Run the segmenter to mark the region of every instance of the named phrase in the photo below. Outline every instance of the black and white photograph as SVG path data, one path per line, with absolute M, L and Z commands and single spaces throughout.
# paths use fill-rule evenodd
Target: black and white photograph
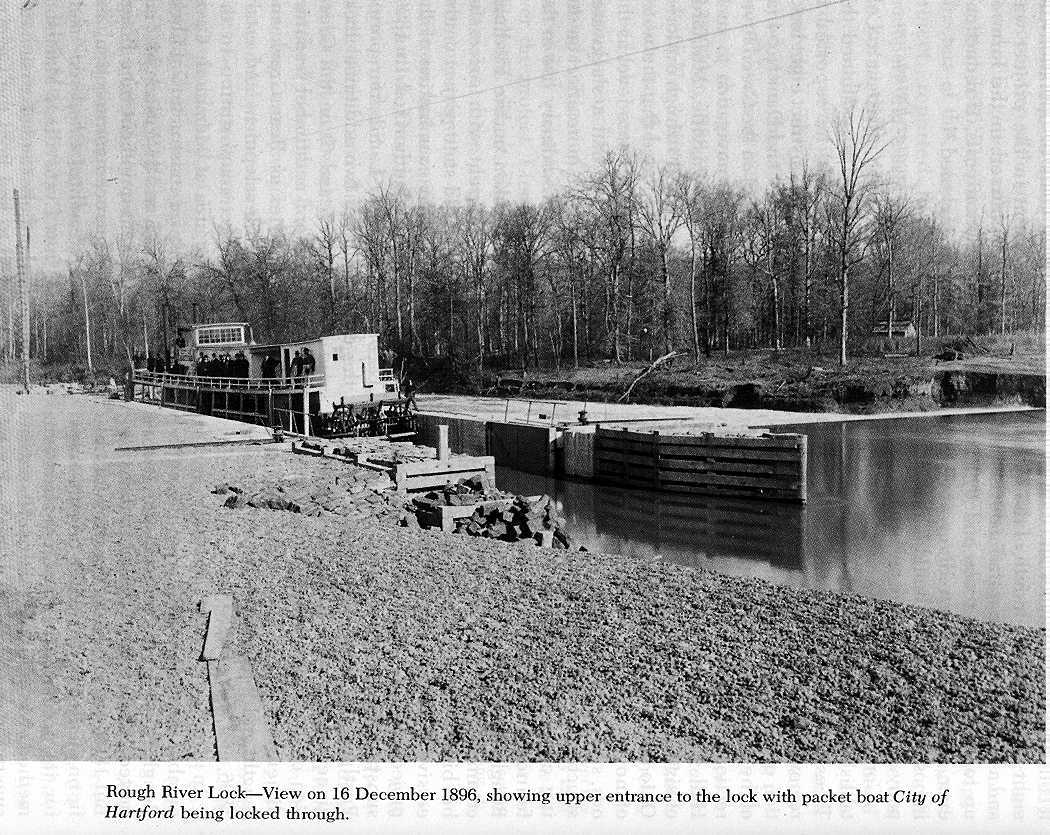
M 1046 6 L 1037 0 L 411 0 L 2 0 L 0 37 L 0 830 L 15 832 L 468 831 L 1033 832 L 1050 811 L 1046 695 Z

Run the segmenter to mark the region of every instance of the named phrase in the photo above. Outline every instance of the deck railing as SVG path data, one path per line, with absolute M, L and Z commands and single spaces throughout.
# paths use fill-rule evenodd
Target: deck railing
M 325 374 L 307 375 L 295 377 L 263 378 L 223 377 L 173 374 L 164 372 L 151 372 L 136 368 L 133 379 L 135 384 L 156 386 L 165 385 L 181 386 L 190 388 L 235 391 L 256 391 L 260 392 L 311 389 L 319 388 L 325 384 Z

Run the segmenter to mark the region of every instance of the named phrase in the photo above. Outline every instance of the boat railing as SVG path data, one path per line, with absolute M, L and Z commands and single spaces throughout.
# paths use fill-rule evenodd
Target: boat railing
M 394 370 L 393 368 L 379 368 L 379 382 L 383 383 L 395 381 Z
M 325 383 L 325 374 L 305 375 L 293 377 L 263 378 L 223 377 L 175 374 L 164 372 L 151 372 L 136 368 L 133 378 L 134 384 L 158 386 L 166 385 L 215 390 L 240 391 L 255 391 L 296 390 L 321 388 Z

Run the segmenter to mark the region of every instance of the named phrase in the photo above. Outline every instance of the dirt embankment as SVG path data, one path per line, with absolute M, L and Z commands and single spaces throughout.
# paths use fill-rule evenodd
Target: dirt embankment
M 635 384 L 628 402 L 662 405 L 686 405 L 805 412 L 877 413 L 891 411 L 929 411 L 948 406 L 973 406 L 1017 404 L 1046 407 L 1045 376 L 1038 364 L 1022 360 L 993 362 L 973 360 L 943 364 L 930 357 L 879 357 L 857 360 L 841 369 L 834 358 L 796 352 L 763 352 L 739 352 L 728 357 L 713 357 L 695 366 L 683 363 L 658 368 Z M 598 402 L 620 400 L 634 379 L 646 369 L 644 362 L 618 366 L 609 363 L 567 371 L 494 372 L 472 387 L 483 393 L 504 396 L 544 397 Z
M 249 657 L 282 759 L 375 760 L 1029 762 L 1044 760 L 1045 630 L 984 623 L 932 610 L 803 590 L 613 555 L 586 554 L 401 528 L 385 503 L 359 499 L 375 487 L 339 486 L 354 497 L 355 513 L 309 485 L 332 481 L 339 464 L 291 454 L 280 447 L 113 453 L 176 414 L 118 402 L 32 396 L 8 405 L 5 490 L 0 491 L 5 572 L 0 604 L 18 685 L 0 687 L 0 706 L 12 720 L 0 745 L 7 758 L 213 759 L 206 668 L 198 659 L 206 625 L 195 604 L 204 594 L 231 593 L 239 617 L 231 648 Z M 216 482 L 264 484 L 292 479 L 322 508 L 315 516 L 261 507 L 227 508 L 228 494 L 212 494 Z

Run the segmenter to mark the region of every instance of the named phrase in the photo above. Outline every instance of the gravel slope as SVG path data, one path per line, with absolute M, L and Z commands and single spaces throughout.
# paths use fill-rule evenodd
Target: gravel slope
M 440 760 L 1044 761 L 1045 630 L 983 623 L 931 610 L 788 588 L 659 563 L 506 544 L 397 528 L 392 519 L 355 521 L 326 514 L 316 518 L 255 508 L 228 510 L 210 490 L 216 482 L 306 476 L 337 465 L 265 447 L 171 453 L 111 453 L 143 419 L 160 426 L 170 413 L 144 414 L 123 404 L 68 397 L 57 412 L 40 396 L 3 411 L 4 461 L 9 464 L 0 495 L 3 580 L 0 608 L 4 658 L 18 673 L 0 687 L 0 710 L 15 718 L 0 741 L 0 755 L 11 758 L 172 759 L 214 757 L 205 666 L 198 661 L 206 620 L 194 609 L 201 594 L 231 592 L 240 616 L 234 645 L 250 657 L 282 759 Z

